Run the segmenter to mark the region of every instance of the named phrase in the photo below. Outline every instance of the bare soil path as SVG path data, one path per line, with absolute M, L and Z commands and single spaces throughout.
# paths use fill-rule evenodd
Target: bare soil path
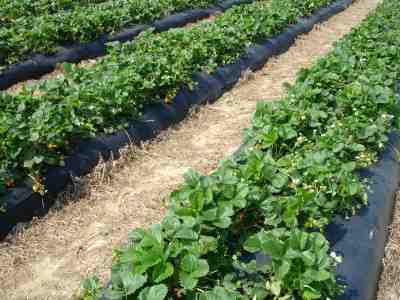
M 217 167 L 219 161 L 237 149 L 241 142 L 243 130 L 250 125 L 251 116 L 255 109 L 257 101 L 271 101 L 284 96 L 283 82 L 293 83 L 297 72 L 302 68 L 308 67 L 331 49 L 334 43 L 363 20 L 372 9 L 378 4 L 380 0 L 360 0 L 344 11 L 301 38 L 297 42 L 288 52 L 269 62 L 261 71 L 250 75 L 215 104 L 201 108 L 178 127 L 168 131 L 159 139 L 136 153 L 134 159 L 124 159 L 122 166 L 112 169 L 110 178 L 93 181 L 87 194 L 80 201 L 71 203 L 60 210 L 54 210 L 45 218 L 38 221 L 9 240 L 0 244 L 0 299 L 14 300 L 35 299 L 45 300 L 70 299 L 83 277 L 92 272 L 99 273 L 104 281 L 108 277 L 113 249 L 125 241 L 130 230 L 139 226 L 146 226 L 161 220 L 164 210 L 163 200 L 183 181 L 182 175 L 191 167 L 206 174 Z
M 390 228 L 390 232 L 387 245 L 385 251 L 385 257 L 383 261 L 384 266 L 379 285 L 379 288 L 377 300 L 400 300 L 400 191 L 398 191 L 396 201 L 395 207 L 394 211 L 393 222 Z

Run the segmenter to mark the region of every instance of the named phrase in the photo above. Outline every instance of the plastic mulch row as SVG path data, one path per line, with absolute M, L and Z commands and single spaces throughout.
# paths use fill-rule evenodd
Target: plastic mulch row
M 202 9 L 192 9 L 165 17 L 150 24 L 144 24 L 132 26 L 124 29 L 118 33 L 113 35 L 104 35 L 92 42 L 76 44 L 75 45 L 61 50 L 54 55 L 48 56 L 38 54 L 34 55 L 30 59 L 20 63 L 9 65 L 5 70 L 0 73 L 0 90 L 6 89 L 19 82 L 31 79 L 37 79 L 46 74 L 54 71 L 58 64 L 65 62 L 73 63 L 77 63 L 83 60 L 96 58 L 105 55 L 107 51 L 107 43 L 118 41 L 125 42 L 135 39 L 140 33 L 149 28 L 153 28 L 158 32 L 166 31 L 170 29 L 183 26 L 189 23 L 195 22 L 227 10 L 236 5 L 252 3 L 255 0 L 226 0 Z

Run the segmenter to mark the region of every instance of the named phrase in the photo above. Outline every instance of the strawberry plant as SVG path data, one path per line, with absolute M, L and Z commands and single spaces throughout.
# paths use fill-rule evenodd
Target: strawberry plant
M 214 20 L 189 28 L 183 28 L 157 34 L 147 31 L 133 42 L 110 46 L 110 54 L 92 68 L 83 68 L 71 65 L 64 65 L 65 75 L 59 78 L 46 81 L 41 85 L 30 87 L 18 94 L 12 95 L 5 92 L 0 92 L 0 174 L 4 181 L 19 181 L 28 175 L 40 184 L 41 177 L 48 166 L 62 165 L 64 157 L 73 151 L 75 136 L 88 137 L 100 132 L 109 133 L 125 127 L 129 121 L 139 118 L 143 105 L 171 100 L 181 86 L 193 86 L 192 76 L 195 71 L 212 71 L 219 65 L 231 62 L 238 58 L 249 44 L 278 33 L 289 24 L 295 22 L 296 18 L 312 13 L 313 8 L 303 8 L 303 2 L 298 0 L 284 2 L 277 0 L 267 0 L 248 5 L 237 6 Z M 316 6 L 326 5 L 327 0 L 314 0 Z
M 38 0 L 34 1 L 28 0 L 16 0 L 12 1 L 4 0 L 0 0 L 0 24 L 3 26 L 10 26 L 13 22 L 19 18 L 33 16 L 38 16 L 46 14 L 52 14 L 69 9 L 77 7 L 83 7 L 107 1 L 105 0 Z
M 9 26 L 1 26 L 0 31 L 0 57 L 4 58 L 6 65 L 19 62 L 32 54 L 51 54 L 55 52 L 60 44 L 91 41 L 106 33 L 113 33 L 125 27 L 137 24 L 147 23 L 169 15 L 174 12 L 180 11 L 191 8 L 205 7 L 210 4 L 218 2 L 214 0 L 199 0 L 195 1 L 183 0 L 164 0 L 160 1 L 148 0 L 113 0 L 91 5 L 82 6 L 77 3 L 70 9 L 60 11 L 54 14 L 43 13 L 38 15 L 22 17 L 13 19 Z M 49 4 L 42 7 L 50 9 Z M 21 12 L 17 8 L 11 10 Z M 7 18 L 0 15 L 0 19 Z M 29 5 L 34 5 L 31 0 Z
M 246 135 L 246 149 L 237 158 L 224 161 L 216 171 L 206 176 L 191 171 L 185 175 L 185 184 L 171 195 L 170 205 L 162 222 L 145 229 L 137 229 L 132 232 L 126 245 L 115 252 L 110 285 L 103 290 L 96 278 L 84 281 L 81 299 L 94 300 L 104 295 L 109 299 L 239 299 L 243 300 L 258 299 L 280 300 L 295 299 L 335 299 L 344 288 L 336 282 L 335 267 L 342 259 L 330 251 L 329 244 L 323 235 L 325 227 L 336 214 L 352 215 L 368 201 L 365 193 L 369 182 L 362 182 L 355 172 L 372 164 L 388 140 L 387 135 L 394 128 L 399 128 L 399 98 L 396 94 L 396 83 L 400 78 L 400 48 L 398 36 L 400 32 L 400 2 L 393 0 L 384 0 L 375 11 L 357 28 L 335 45 L 335 49 L 309 69 L 301 71 L 295 84 L 289 88 L 287 96 L 279 102 L 259 103 L 251 126 Z

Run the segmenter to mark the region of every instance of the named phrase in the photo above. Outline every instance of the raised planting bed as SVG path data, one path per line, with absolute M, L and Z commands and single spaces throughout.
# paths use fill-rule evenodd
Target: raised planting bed
M 90 69 L 68 66 L 67 74 L 61 78 L 52 80 L 17 95 L 1 94 L 0 115 L 5 121 L 0 132 L 0 165 L 4 175 L 0 179 L 3 189 L 5 212 L 0 215 L 0 231 L 3 236 L 18 222 L 28 221 L 34 216 L 44 215 L 53 202 L 55 195 L 66 187 L 73 178 L 85 175 L 97 164 L 100 158 L 109 159 L 112 154 L 118 158 L 118 150 L 130 143 L 139 143 L 154 137 L 159 131 L 180 120 L 186 115 L 190 106 L 215 101 L 238 80 L 242 70 L 260 68 L 270 57 L 286 50 L 299 34 L 310 31 L 315 24 L 346 8 L 352 1 L 338 1 L 328 7 L 315 10 L 322 2 L 314 0 L 300 4 L 295 1 L 273 1 L 258 1 L 249 5 L 236 7 L 213 21 L 195 27 L 175 30 L 155 35 L 149 32 L 135 42 L 116 46 L 109 56 Z M 304 16 L 312 12 L 316 13 L 307 19 L 299 19 L 299 14 Z M 251 41 L 259 41 L 258 45 L 246 48 Z M 297 24 L 284 28 L 297 19 Z M 206 70 L 213 75 L 196 72 Z M 97 135 L 97 138 L 84 139 L 91 135 Z M 282 32 L 271 39 L 263 39 Z M 22 181 L 28 174 L 29 180 Z
M 147 0 L 140 1 L 124 0 L 105 1 L 95 5 L 82 6 L 78 5 L 74 8 L 53 14 L 45 14 L 37 16 L 23 17 L 13 20 L 9 26 L 1 26 L 0 31 L 0 55 L 3 67 L 23 61 L 37 54 L 47 55 L 56 53 L 60 46 L 72 47 L 78 43 L 90 42 L 99 39 L 96 43 L 107 42 L 110 38 L 106 34 L 113 34 L 136 25 L 151 25 L 154 21 L 167 17 L 174 13 L 190 9 L 195 9 L 194 13 L 201 14 L 198 19 L 218 10 L 215 5 L 220 1 L 212 0 L 198 0 L 194 1 L 184 0 L 165 0 L 161 1 Z M 232 0 L 224 2 L 237 2 Z
M 84 11 L 79 7 L 75 8 L 79 11 L 75 14 L 69 10 L 67 14 L 69 22 L 55 19 L 63 17 L 58 15 L 45 17 L 44 25 L 23 25 L 23 30 L 27 31 L 28 39 L 23 38 L 23 34 L 17 33 L 18 41 L 9 41 L 5 38 L 3 47 L 10 48 L 15 44 L 19 52 L 12 51 L 12 55 L 16 55 L 21 57 L 14 59 L 18 62 L 12 65 L 6 54 L 3 58 L 6 67 L 0 74 L 0 89 L 6 89 L 18 82 L 30 79 L 35 79 L 54 70 L 62 62 L 76 63 L 86 59 L 96 58 L 107 54 L 107 44 L 118 41 L 123 42 L 134 40 L 141 32 L 151 28 L 158 32 L 166 31 L 172 28 L 183 26 L 225 11 L 236 5 L 250 3 L 254 0 L 235 0 L 213 1 L 209 0 L 176 2 L 168 0 L 161 2 L 149 1 L 135 2 L 122 0 L 117 3 L 112 1 L 101 4 L 103 8 L 89 6 L 90 12 Z M 78 30 L 71 24 L 88 23 L 87 17 L 91 19 L 89 23 L 90 29 L 81 26 Z M 12 37 L 16 33 L 14 28 L 4 29 Z M 103 27 L 106 21 L 115 25 L 114 29 Z M 127 20 L 127 10 L 131 11 L 133 20 Z M 117 20 L 108 17 L 104 19 L 104 15 L 112 14 Z M 115 12 L 117 9 L 122 10 L 118 19 Z M 170 1 L 177 6 L 172 9 Z M 25 48 L 21 48 L 21 43 L 26 43 Z M 141 14 L 135 14 L 136 10 L 141 10 Z M 2 51 L 0 41 L 0 61 Z M 118 21 L 125 23 L 113 24 Z M 58 25 L 48 24 L 52 22 Z M 9 50 L 3 49 L 3 53 Z M 92 23 L 98 22 L 97 26 Z M 171 14 L 174 10 L 178 12 Z M 83 38 L 87 33 L 88 37 Z
M 226 160 L 210 175 L 205 176 L 192 171 L 186 174 L 184 185 L 171 194 L 170 205 L 161 223 L 132 231 L 127 245 L 115 251 L 110 284 L 103 290 L 95 277 L 83 282 L 82 299 L 343 299 L 373 300 L 385 241 L 386 230 L 400 173 L 398 158 L 400 139 L 397 133 L 399 122 L 399 101 L 397 83 L 400 76 L 400 39 L 400 2 L 393 0 L 383 0 L 375 12 L 365 21 L 337 44 L 332 52 L 309 69 L 300 73 L 295 84 L 289 88 L 287 96 L 280 101 L 259 104 L 241 150 L 234 158 Z
M 18 0 L 16 1 L 0 0 L 0 24 L 3 26 L 11 26 L 13 22 L 20 18 L 32 16 L 38 16 L 50 14 L 53 14 L 78 7 L 81 8 L 91 5 L 97 4 L 102 2 L 106 2 L 106 0 L 38 0 L 34 1 L 30 0 Z

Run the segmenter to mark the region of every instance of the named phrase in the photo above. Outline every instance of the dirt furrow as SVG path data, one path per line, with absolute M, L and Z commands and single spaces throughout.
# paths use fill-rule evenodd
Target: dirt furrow
M 77 202 L 71 203 L 60 210 L 53 210 L 49 215 L 18 234 L 11 240 L 0 244 L 0 299 L 41 299 L 69 299 L 83 277 L 89 273 L 97 272 L 105 281 L 108 277 L 112 256 L 112 250 L 126 240 L 128 232 L 133 228 L 157 222 L 162 218 L 164 210 L 164 200 L 168 197 L 169 193 L 182 183 L 184 172 L 191 168 L 206 174 L 217 167 L 218 162 L 236 150 L 241 142 L 243 130 L 250 125 L 251 116 L 255 109 L 257 101 L 271 101 L 284 96 L 283 82 L 293 83 L 297 72 L 302 68 L 308 67 L 331 49 L 334 43 L 364 19 L 371 10 L 378 4 L 380 0 L 360 0 L 345 11 L 332 18 L 324 24 L 315 28 L 312 32 L 300 38 L 288 52 L 271 61 L 260 71 L 254 74 L 250 74 L 236 87 L 216 103 L 206 107 L 202 107 L 178 127 L 168 131 L 157 141 L 136 152 L 133 159 L 125 159 L 123 165 L 112 170 L 110 178 L 102 181 L 94 180 L 85 196 Z
M 400 191 L 398 191 L 396 201 L 394 212 L 393 221 L 390 227 L 390 232 L 388 240 L 385 251 L 385 257 L 383 261 L 383 269 L 379 285 L 379 288 L 377 300 L 399 300 L 400 298 L 400 228 Z

